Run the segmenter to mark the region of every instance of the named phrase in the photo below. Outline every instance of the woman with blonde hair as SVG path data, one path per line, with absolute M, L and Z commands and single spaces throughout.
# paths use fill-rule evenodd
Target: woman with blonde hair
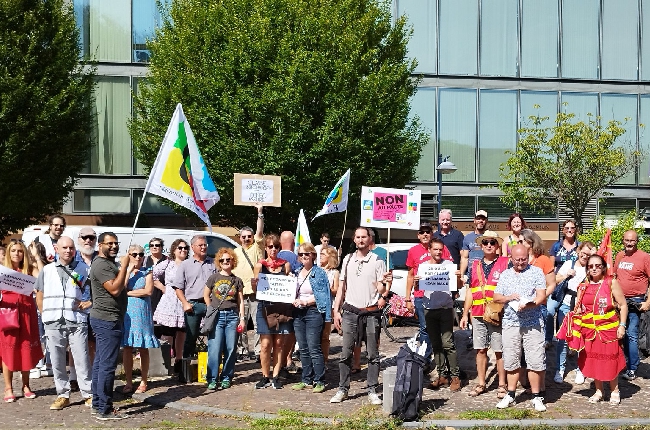
M 39 360 L 43 357 L 43 353 L 40 340 L 35 299 L 30 295 L 25 295 L 9 291 L 3 290 L 0 306 L 7 308 L 17 309 L 19 327 L 14 329 L 0 329 L 0 356 L 5 386 L 4 401 L 8 403 L 15 402 L 16 398 L 13 392 L 12 381 L 14 371 L 21 371 L 22 389 L 24 397 L 31 399 L 36 397 L 29 385 L 29 378 L 30 370 L 35 367 Z M 22 241 L 16 241 L 12 240 L 7 249 L 4 266 L 27 275 L 36 277 L 40 270 L 31 264 L 28 250 Z
M 338 290 L 340 273 L 337 268 L 339 263 L 338 251 L 334 248 L 321 248 L 320 255 L 320 266 L 325 272 L 329 282 L 330 294 L 330 298 L 333 305 L 336 294 Z M 332 321 L 324 323 L 321 341 L 321 346 L 324 358 L 325 367 L 327 367 L 328 357 L 329 359 L 330 335 L 332 331 Z

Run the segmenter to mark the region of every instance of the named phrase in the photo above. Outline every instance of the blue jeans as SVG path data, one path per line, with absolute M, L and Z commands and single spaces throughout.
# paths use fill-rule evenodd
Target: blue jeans
M 627 369 L 636 372 L 640 362 L 638 347 L 638 334 L 640 318 L 640 312 L 636 309 L 628 305 L 628 316 L 626 334 L 623 340 L 623 347 L 626 360 Z M 625 299 L 640 303 L 644 301 L 644 296 L 637 296 L 635 297 L 628 297 Z
M 293 315 L 294 317 L 293 322 L 296 339 L 299 345 L 300 357 L 302 368 L 302 382 L 309 384 L 323 382 L 323 377 L 325 372 L 324 361 L 321 345 L 321 339 L 324 322 L 324 317 L 314 305 L 303 309 L 294 309 Z
M 413 302 L 416 314 L 418 319 L 419 325 L 419 332 L 418 334 L 420 342 L 427 342 L 427 346 L 425 354 L 425 359 L 429 362 L 432 356 L 432 348 L 431 341 L 428 335 L 426 327 L 425 312 L 423 301 L 423 297 L 414 297 Z
M 219 369 L 221 362 L 221 354 L 224 353 L 224 365 L 221 374 L 221 380 L 233 380 L 236 357 L 235 351 L 237 340 L 237 327 L 239 319 L 238 313 L 234 310 L 223 310 L 218 313 L 215 329 L 208 335 L 208 354 L 207 377 L 208 383 L 213 382 L 217 382 L 219 374 Z
M 199 330 L 201 321 L 206 314 L 207 307 L 202 301 L 192 300 L 188 300 L 193 306 L 193 310 L 190 312 L 185 312 L 184 317 L 186 336 L 183 351 L 183 358 L 192 358 L 195 352 L 197 339 L 200 334 Z
M 561 303 L 554 300 L 549 296 L 547 300 L 546 309 L 547 310 L 545 318 L 546 329 L 545 330 L 545 340 L 551 343 L 555 334 L 555 320 L 561 322 L 562 320 L 558 318 L 556 320 L 556 313 Z M 545 311 L 542 309 L 543 313 Z
M 111 413 L 113 409 L 113 403 L 112 399 L 114 388 L 114 382 L 119 352 L 123 334 L 123 320 L 111 321 L 107 321 L 90 317 L 90 324 L 95 334 L 96 344 L 96 350 L 95 357 L 92 368 L 92 390 L 93 396 L 92 407 L 101 414 Z
M 556 349 L 556 370 L 563 373 L 566 368 L 566 363 L 568 352 L 568 347 L 565 340 L 558 340 L 558 345 Z M 562 303 L 557 310 L 557 320 L 560 325 L 565 317 L 571 309 L 568 305 Z M 554 301 L 553 301 L 555 303 L 559 303 Z

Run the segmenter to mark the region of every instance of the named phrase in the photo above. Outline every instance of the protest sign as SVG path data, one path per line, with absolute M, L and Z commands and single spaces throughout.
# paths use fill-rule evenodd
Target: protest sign
M 361 226 L 370 227 L 408 229 L 417 230 L 420 224 L 421 196 L 421 192 L 417 190 L 396 189 L 375 187 L 362 187 L 361 200 Z
M 289 303 L 293 303 L 296 297 L 297 287 L 297 278 L 292 276 L 265 274 L 259 274 L 258 279 L 256 296 L 257 300 L 261 300 L 273 302 Z
M 429 264 L 419 264 L 417 275 L 421 278 L 418 285 L 420 290 L 435 291 L 457 291 L 457 279 L 455 273 L 457 269 L 457 265 Z
M 36 278 L 8 268 L 0 265 L 0 290 L 5 290 L 27 295 L 31 295 L 34 289 Z
M 270 206 L 281 207 L 281 176 L 258 175 L 234 173 L 234 204 L 252 206 L 259 203 L 265 206 Z

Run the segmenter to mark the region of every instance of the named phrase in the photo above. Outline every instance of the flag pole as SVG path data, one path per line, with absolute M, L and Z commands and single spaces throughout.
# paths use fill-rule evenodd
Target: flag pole
M 386 270 L 389 271 L 390 267 L 390 245 L 391 241 L 390 237 L 391 233 L 391 229 L 392 228 L 388 227 L 387 232 L 387 242 L 386 246 L 387 256 L 387 265 Z
M 342 230 L 341 240 L 340 244 L 339 249 L 342 249 L 344 235 L 345 233 L 346 224 L 347 220 L 347 215 L 348 211 L 346 207 L 344 218 L 343 231 Z

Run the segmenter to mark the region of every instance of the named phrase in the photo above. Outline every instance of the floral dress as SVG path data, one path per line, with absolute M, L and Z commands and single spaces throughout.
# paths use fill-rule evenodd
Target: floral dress
M 174 328 L 184 328 L 184 313 L 182 304 L 178 298 L 174 289 L 167 286 L 170 280 L 174 278 L 178 266 L 177 266 L 173 260 L 165 260 L 153 267 L 153 275 L 154 279 L 159 281 L 166 285 L 165 291 L 153 316 L 154 321 L 162 326 Z
M 154 334 L 154 330 L 151 306 L 151 299 L 149 296 L 143 297 L 134 297 L 128 296 L 128 303 L 124 323 L 124 330 L 122 342 L 122 346 L 127 346 L 137 348 L 160 348 L 160 343 Z M 130 275 L 127 286 L 127 291 L 131 291 L 145 288 L 145 277 L 150 273 L 151 268 L 142 268 Z

